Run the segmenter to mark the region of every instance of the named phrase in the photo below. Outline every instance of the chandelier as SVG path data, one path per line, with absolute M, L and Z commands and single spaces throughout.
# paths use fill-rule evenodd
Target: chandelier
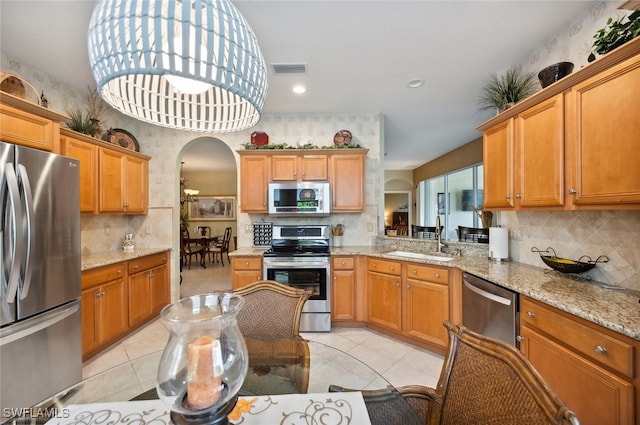
M 259 121 L 267 90 L 266 66 L 255 35 L 241 14 L 229 0 L 100 0 L 93 13 L 88 32 L 88 45 L 90 64 L 100 94 L 107 103 L 125 114 L 146 122 L 166 127 L 200 132 L 219 133 L 238 131 L 251 127 Z

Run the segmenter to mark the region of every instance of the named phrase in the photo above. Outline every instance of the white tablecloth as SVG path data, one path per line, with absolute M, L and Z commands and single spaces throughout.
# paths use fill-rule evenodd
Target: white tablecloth
M 305 425 L 321 423 L 330 423 L 334 425 L 371 425 L 361 392 L 333 393 L 295 394 L 252 397 L 240 397 L 235 409 L 229 416 L 231 424 L 254 425 Z M 129 424 L 142 425 L 162 425 L 171 423 L 167 406 L 159 400 L 101 403 L 71 405 L 58 411 L 57 417 L 48 421 L 46 425 L 96 425 L 100 424 L 121 425 Z

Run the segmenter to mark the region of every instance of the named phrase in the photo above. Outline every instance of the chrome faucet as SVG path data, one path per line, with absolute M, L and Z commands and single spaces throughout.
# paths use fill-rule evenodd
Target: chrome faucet
M 437 252 L 441 254 L 443 247 L 447 245 L 443 243 L 442 244 L 441 225 L 440 217 L 438 214 L 436 217 L 435 230 L 437 242 Z

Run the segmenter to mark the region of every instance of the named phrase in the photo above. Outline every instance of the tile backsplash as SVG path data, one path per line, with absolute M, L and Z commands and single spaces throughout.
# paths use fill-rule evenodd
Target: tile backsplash
M 640 211 L 570 211 L 544 212 L 538 211 L 520 212 L 499 212 L 498 223 L 502 226 L 508 227 L 512 236 L 514 232 L 522 235 L 522 240 L 510 239 L 510 255 L 514 261 L 542 267 L 546 267 L 537 253 L 531 251 L 532 246 L 545 251 L 547 247 L 553 248 L 559 257 L 577 260 L 584 255 L 588 256 L 593 260 L 602 255 L 609 257 L 609 263 L 598 263 L 593 269 L 581 275 L 597 281 L 620 286 L 640 291 Z

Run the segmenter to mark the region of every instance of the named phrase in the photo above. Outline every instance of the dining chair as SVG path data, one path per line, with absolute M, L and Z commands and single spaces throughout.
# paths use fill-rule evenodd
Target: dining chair
M 232 230 L 231 226 L 225 229 L 224 235 L 221 241 L 212 243 L 208 245 L 206 254 L 210 256 L 212 262 L 216 261 L 218 255 L 223 267 L 224 265 L 223 254 L 227 253 L 226 254 L 228 262 L 230 265 L 229 252 L 229 248 Z
M 436 239 L 436 226 L 424 226 L 412 225 L 412 232 L 411 236 L 416 237 L 420 236 L 419 233 L 424 233 L 423 238 L 428 239 Z M 444 226 L 440 226 L 441 233 L 444 229 Z
M 461 226 L 458 226 L 458 234 L 459 242 L 464 242 L 470 240 L 474 242 L 488 243 L 489 239 L 489 228 L 477 228 Z
M 204 237 L 210 238 L 211 236 L 211 227 L 209 226 L 198 226 L 197 229 L 198 234 Z
M 181 261 L 187 264 L 189 270 L 191 266 L 192 257 L 195 256 L 197 261 L 198 255 L 200 255 L 200 260 L 202 264 L 204 253 L 202 244 L 192 242 L 190 236 L 187 226 L 181 225 Z
M 295 387 L 297 393 L 306 393 L 308 387 L 310 359 L 308 344 L 299 334 L 301 315 L 304 304 L 311 295 L 311 292 L 288 286 L 272 280 L 259 280 L 233 292 L 242 296 L 245 302 L 238 314 L 237 321 L 250 353 L 249 364 L 250 369 L 244 388 L 250 392 L 252 374 L 265 374 L 267 368 L 274 377 L 280 375 Z M 271 393 L 280 393 L 288 391 L 282 380 L 277 380 L 270 388 Z M 263 379 L 260 385 L 263 391 L 266 384 Z
M 494 423 L 504 425 L 579 425 L 579 421 L 575 414 L 563 403 L 519 350 L 501 341 L 478 334 L 445 321 L 450 338 L 448 350 L 436 389 L 420 385 L 415 385 L 386 390 L 363 391 L 363 396 L 371 417 L 372 425 L 402 423 L 397 420 L 399 412 L 397 394 L 401 395 L 420 419 L 422 424 L 431 425 L 457 424 L 470 425 Z M 335 392 L 352 390 L 332 385 L 328 390 Z

